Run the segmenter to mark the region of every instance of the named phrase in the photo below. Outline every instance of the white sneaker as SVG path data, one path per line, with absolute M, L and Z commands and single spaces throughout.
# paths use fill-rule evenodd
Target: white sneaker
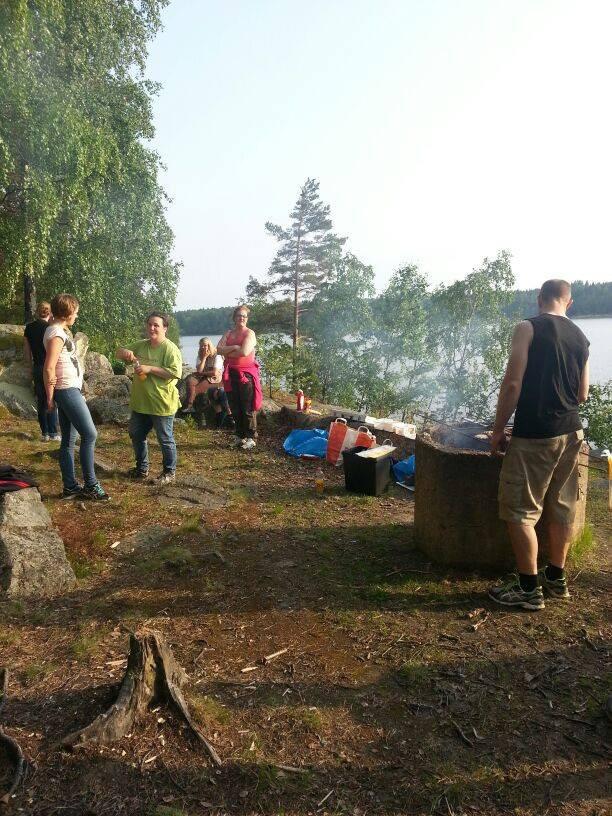
M 251 450 L 255 448 L 256 447 L 256 443 L 255 439 L 251 438 L 244 439 L 241 447 L 242 450 Z
M 164 472 L 155 480 L 155 484 L 162 487 L 169 484 L 173 483 L 175 480 L 175 472 Z
M 49 437 L 49 441 L 61 441 L 61 435 L 59 434 L 51 434 Z
M 47 434 L 42 434 L 40 440 L 42 442 L 49 442 L 50 440 L 50 436 Z
M 231 440 L 229 444 L 230 448 L 235 448 L 242 447 L 243 444 L 245 440 L 240 437 L 236 435 L 234 435 Z

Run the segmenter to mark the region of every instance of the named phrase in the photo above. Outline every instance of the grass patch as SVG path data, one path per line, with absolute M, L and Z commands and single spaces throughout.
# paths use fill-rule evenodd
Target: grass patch
M 583 563 L 585 559 L 593 550 L 595 546 L 595 541 L 593 528 L 591 524 L 587 522 L 579 535 L 574 541 L 570 549 L 568 559 L 572 565 L 579 566 Z
M 3 605 L 3 614 L 8 618 L 23 618 L 26 611 L 24 603 L 21 601 L 16 600 L 7 603 Z
M 195 716 L 198 721 L 209 727 L 226 724 L 229 722 L 231 716 L 229 710 L 211 696 L 194 694 L 189 696 L 189 705 Z
M 232 503 L 239 504 L 245 503 L 251 499 L 251 491 L 246 487 L 235 487 L 230 490 L 230 496 Z M 244 470 L 243 465 L 240 469 Z
M 0 629 L 0 646 L 5 646 L 12 645 L 18 642 L 19 638 L 17 633 L 7 629 Z
M 86 659 L 96 650 L 106 633 L 105 631 L 94 631 L 91 633 L 82 632 L 71 645 L 70 649 L 75 658 L 82 660 Z
M 188 812 L 182 809 L 163 805 L 153 806 L 153 809 L 149 811 L 150 816 L 189 816 Z
M 322 716 L 319 710 L 313 707 L 296 707 L 292 713 L 294 718 L 301 723 L 310 731 L 316 734 L 320 734 L 324 728 L 324 724 Z
M 397 674 L 398 678 L 402 685 L 413 687 L 419 687 L 425 684 L 429 679 L 429 670 L 426 665 L 410 660 L 405 663 L 398 669 Z
M 252 772 L 256 780 L 256 789 L 257 793 L 276 792 L 280 790 L 306 790 L 310 785 L 312 777 L 310 772 L 295 774 L 286 772 L 274 765 L 269 763 L 261 763 L 252 767 Z M 274 811 L 279 815 L 283 811 Z
M 194 514 L 181 524 L 177 531 L 177 534 L 181 534 L 195 532 L 199 532 L 202 522 L 200 514 Z
M 45 663 L 33 663 L 27 665 L 22 669 L 21 674 L 25 685 L 31 685 L 42 680 L 45 677 L 51 672 L 53 667 L 49 664 Z
M 187 575 L 193 572 L 195 566 L 196 560 L 193 553 L 185 547 L 177 545 L 169 545 L 161 548 L 156 552 L 141 561 L 137 566 L 138 572 L 142 575 L 152 574 L 157 573 L 163 570 L 167 570 L 179 575 Z
M 92 535 L 91 540 L 91 546 L 95 552 L 105 552 L 108 547 L 108 538 L 106 534 L 100 530 L 96 530 Z
M 104 568 L 104 562 L 98 560 L 74 559 L 71 563 L 74 572 L 77 579 L 82 580 L 87 579 L 102 572 Z

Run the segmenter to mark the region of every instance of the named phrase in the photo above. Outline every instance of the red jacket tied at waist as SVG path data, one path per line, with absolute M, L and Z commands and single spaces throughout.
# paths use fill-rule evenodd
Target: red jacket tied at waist
M 254 393 L 253 410 L 257 411 L 261 408 L 263 397 L 261 387 L 259 372 L 260 367 L 258 362 L 254 360 L 247 363 L 242 363 L 236 364 L 236 362 L 230 358 L 225 360 L 223 376 L 223 386 L 226 392 L 232 392 L 230 371 L 236 371 L 240 373 L 240 383 L 247 383 L 245 375 L 248 374 L 252 376 L 254 385 Z

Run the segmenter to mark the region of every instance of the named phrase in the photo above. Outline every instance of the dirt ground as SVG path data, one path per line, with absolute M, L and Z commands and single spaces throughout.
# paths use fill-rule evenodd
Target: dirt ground
M 490 577 L 437 568 L 414 549 L 412 539 L 413 499 L 395 486 L 380 499 L 346 494 L 341 473 L 323 464 L 289 459 L 280 448 L 286 430 L 268 427 L 252 454 L 227 449 L 228 435 L 181 424 L 177 431 L 181 472 L 203 474 L 228 490 L 229 506 L 203 514 L 161 503 L 154 487 L 132 484 L 122 474 L 132 463 L 125 430 L 102 427 L 97 448 L 118 472 L 101 479 L 114 501 L 108 505 L 59 501 L 59 466 L 31 423 L 0 416 L 0 459 L 33 472 L 78 577 L 78 587 L 66 597 L 33 603 L 0 601 L 0 664 L 10 671 L 8 698 L 0 724 L 23 748 L 31 764 L 26 781 L 4 811 L 41 816 L 193 816 L 197 814 L 439 814 L 599 816 L 610 812 L 610 726 L 603 707 L 610 692 L 609 604 L 611 520 L 601 473 L 591 476 L 588 512 L 595 540 L 570 566 L 572 600 L 533 614 L 500 610 L 485 599 Z M 163 632 L 190 678 L 186 694 L 194 716 L 222 758 L 222 768 L 212 769 L 201 747 L 170 708 L 151 711 L 126 738 L 111 748 L 64 752 L 55 746 L 62 737 L 91 721 L 114 700 L 125 666 L 129 632 L 143 626 Z M 154 523 L 173 528 L 162 545 L 134 552 L 114 543 Z M 0 797 L 9 784 L 10 766 L 0 748 Z M 323 496 L 316 495 L 313 482 L 321 470 L 326 482 Z M 153 444 L 153 464 L 159 465 L 159 449 Z M 266 664 L 263 657 L 287 649 Z

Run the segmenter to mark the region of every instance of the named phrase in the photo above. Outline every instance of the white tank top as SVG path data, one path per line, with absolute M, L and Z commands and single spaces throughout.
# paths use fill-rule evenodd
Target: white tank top
M 43 344 L 46 352 L 51 340 L 55 337 L 60 337 L 63 341 L 63 345 L 56 364 L 56 374 L 57 380 L 55 386 L 56 391 L 69 388 L 82 388 L 83 376 L 76 351 L 76 346 L 71 333 L 57 324 L 52 324 L 46 329 L 43 340 Z

